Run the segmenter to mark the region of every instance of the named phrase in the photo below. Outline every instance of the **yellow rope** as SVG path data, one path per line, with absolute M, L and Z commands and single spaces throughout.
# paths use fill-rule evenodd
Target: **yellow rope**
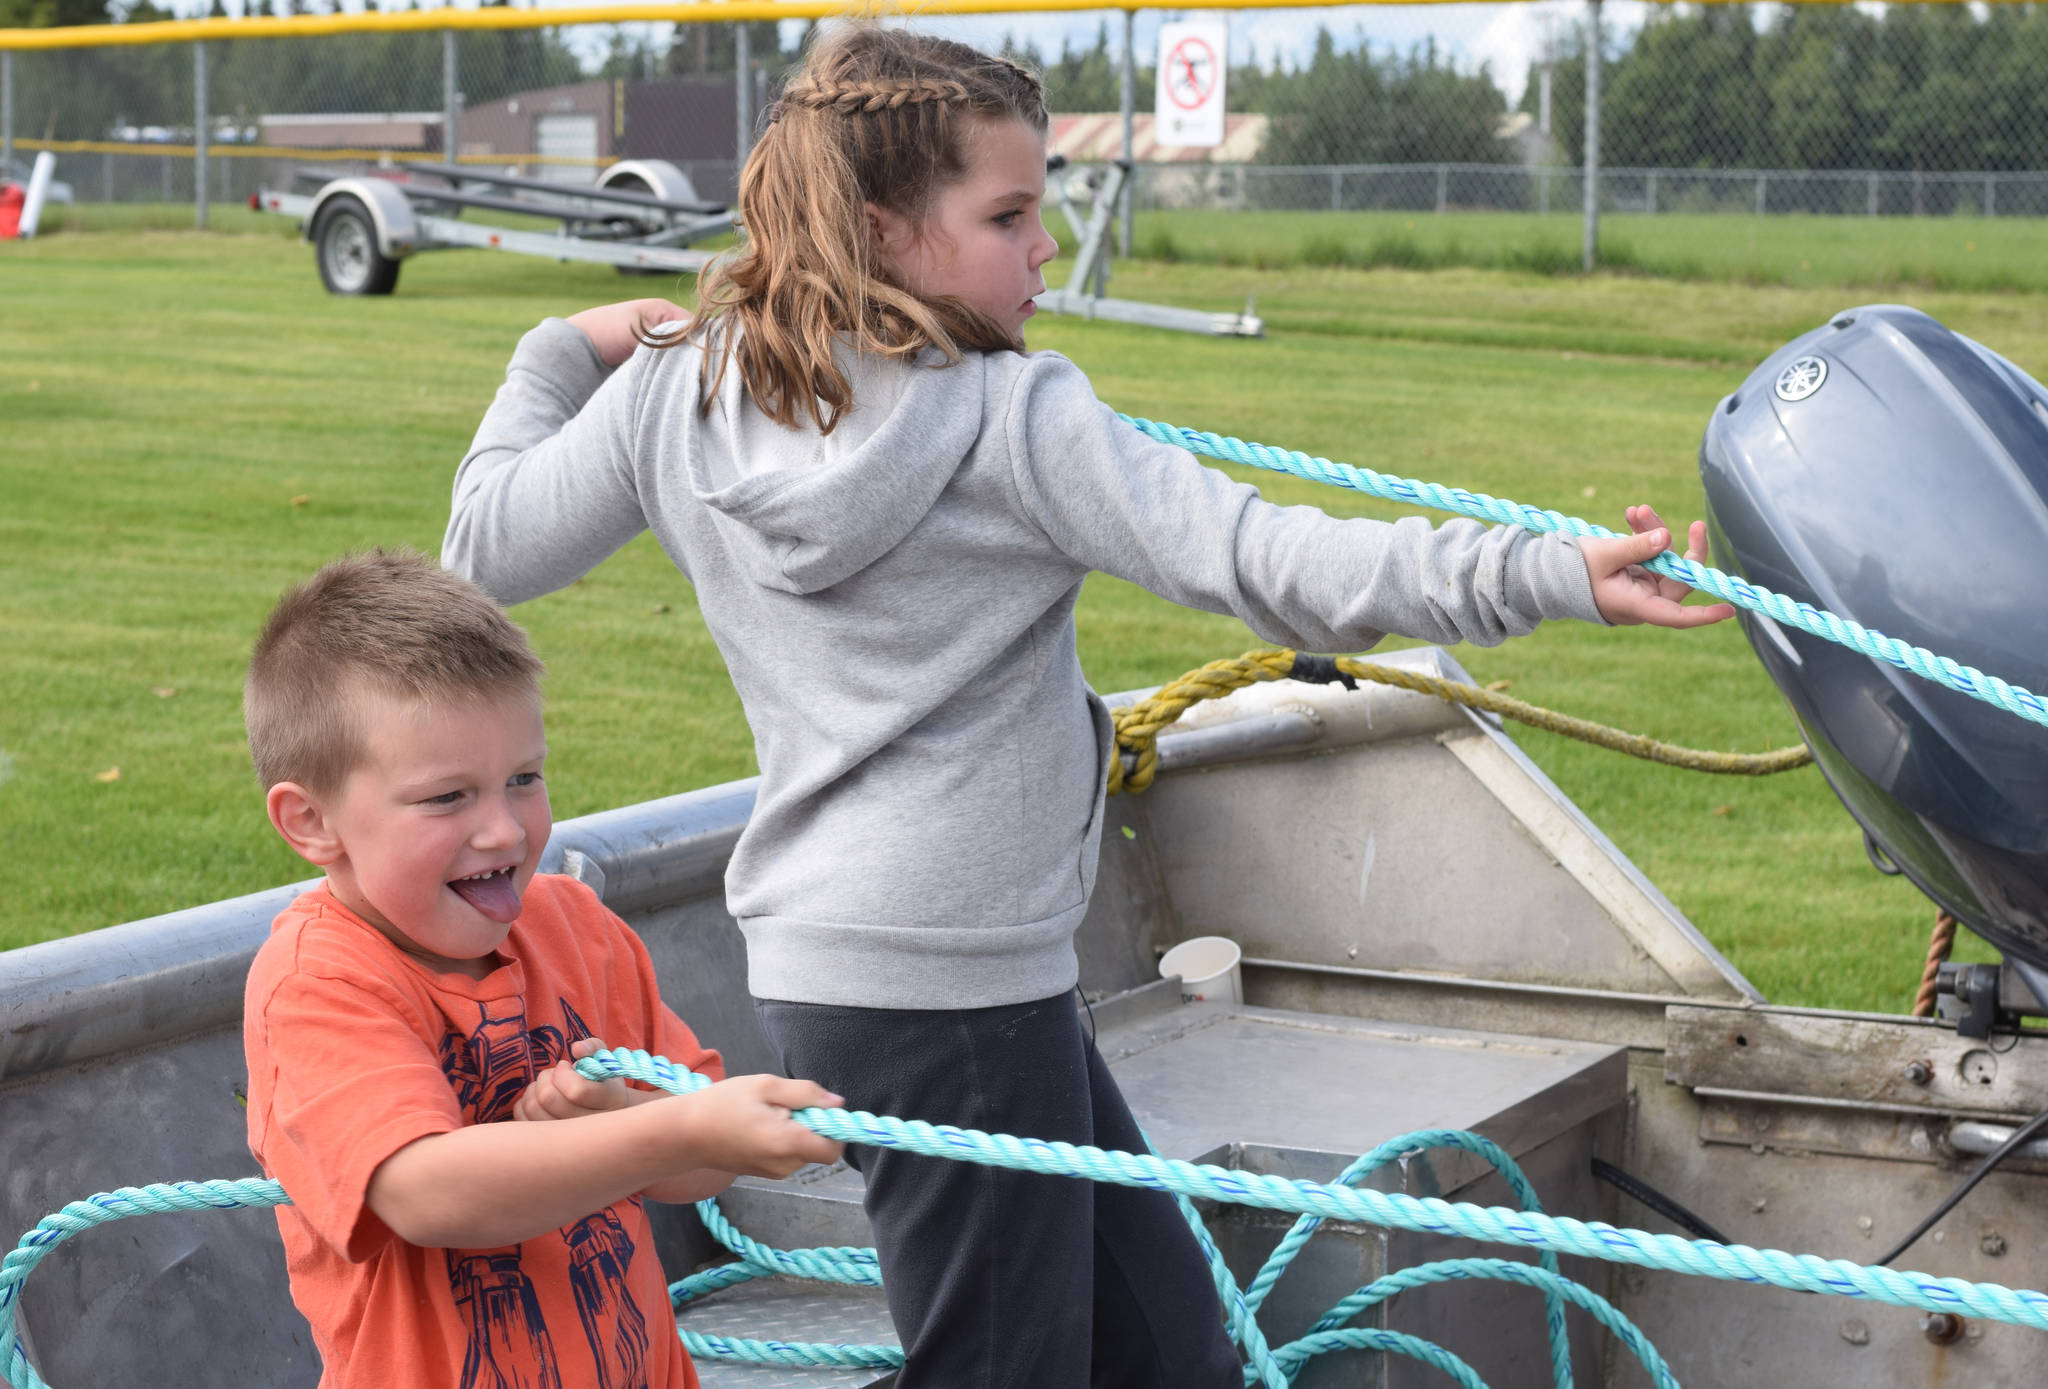
M 1173 724 L 1187 708 L 1204 700 L 1218 698 L 1254 683 L 1284 678 L 1293 670 L 1296 652 L 1284 649 L 1251 651 L 1240 657 L 1217 660 L 1177 678 L 1137 705 L 1111 709 L 1119 752 L 1133 754 L 1137 762 L 1127 775 L 1121 755 L 1111 759 L 1108 790 L 1113 795 L 1125 789 L 1138 793 L 1150 787 L 1156 771 L 1156 739 L 1160 731 Z
M 1806 746 L 1791 746 L 1755 755 L 1686 748 L 1542 708 L 1497 692 L 1396 667 L 1338 656 L 1334 669 L 1353 678 L 1393 685 L 1513 719 L 1538 728 L 1640 758 L 1690 770 L 1721 774 L 1761 776 L 1805 766 L 1812 758 Z M 1288 649 L 1266 649 L 1212 662 L 1175 680 L 1136 705 L 1111 709 L 1120 756 L 1111 759 L 1108 793 L 1141 792 L 1150 786 L 1156 774 L 1158 735 L 1195 703 L 1220 697 L 1251 684 L 1288 677 L 1294 671 L 1298 653 Z M 1124 754 L 1134 760 L 1127 771 Z

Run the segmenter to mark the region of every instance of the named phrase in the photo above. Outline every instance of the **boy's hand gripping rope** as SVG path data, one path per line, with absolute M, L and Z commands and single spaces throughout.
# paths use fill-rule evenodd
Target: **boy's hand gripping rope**
M 839 1109 L 796 1110 L 791 1118 L 826 1137 L 965 1161 L 1173 1192 L 1206 1250 L 1228 1320 L 1251 1361 L 1246 1380 L 1281 1389 L 1312 1355 L 1347 1347 L 1407 1354 L 1438 1367 L 1466 1389 L 1486 1389 L 1469 1367 L 1439 1347 L 1399 1332 L 1342 1326 L 1351 1316 L 1408 1288 L 1450 1279 L 1492 1278 L 1534 1287 L 1545 1294 L 1554 1370 L 1560 1389 L 1572 1383 L 1562 1324 L 1563 1301 L 1585 1308 L 1642 1362 L 1660 1389 L 1676 1389 L 1671 1373 L 1638 1329 L 1603 1299 L 1552 1271 L 1556 1253 L 1975 1316 L 2048 1330 L 2048 1294 L 1768 1250 L 1674 1237 L 1545 1215 L 1534 1207 L 1534 1194 L 1506 1154 L 1483 1138 L 1454 1131 L 1427 1131 L 1396 1139 L 1358 1160 L 1331 1184 L 1294 1180 L 1137 1154 L 988 1133 Z M 1315 1225 L 1324 1217 L 1530 1248 L 1545 1256 L 1538 1265 L 1495 1259 L 1462 1259 L 1419 1266 L 1377 1280 L 1338 1303 L 1304 1338 L 1268 1349 L 1253 1314 Z M 48 1252 L 71 1235 L 112 1220 L 143 1213 L 279 1205 L 291 1199 L 275 1181 L 248 1179 L 124 1188 L 70 1204 L 38 1223 L 0 1263 L 0 1371 L 16 1389 L 45 1389 L 14 1330 L 21 1283 Z M 1375 1166 L 1430 1147 L 1449 1145 L 1479 1153 L 1498 1167 L 1530 1209 L 1489 1208 L 1354 1187 Z M 683 1280 L 670 1289 L 676 1303 L 774 1271 L 870 1283 L 880 1279 L 871 1249 L 773 1251 L 739 1235 L 708 1202 L 699 1204 L 714 1234 L 743 1257 L 743 1263 Z M 1187 1197 L 1297 1212 L 1301 1217 L 1245 1293 L 1238 1290 Z M 799 1345 L 682 1333 L 690 1353 L 795 1364 L 882 1365 L 901 1363 L 901 1352 L 888 1347 Z M 711 1082 L 646 1052 L 599 1050 L 576 1065 L 590 1079 L 628 1078 L 684 1095 Z
M 1645 566 L 1701 591 L 1966 694 L 2041 725 L 2048 725 L 2048 699 L 1997 677 L 1720 571 L 1668 551 Z M 1479 519 L 1579 537 L 1613 538 L 1616 533 L 1575 517 L 1482 494 L 1389 475 L 1304 453 L 1120 414 L 1119 418 L 1155 440 L 1216 459 L 1288 474 L 1399 503 L 1427 507 Z

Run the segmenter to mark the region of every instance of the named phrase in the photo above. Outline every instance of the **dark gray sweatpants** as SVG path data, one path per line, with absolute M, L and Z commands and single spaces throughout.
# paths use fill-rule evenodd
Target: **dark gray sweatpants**
M 907 1355 L 897 1389 L 1241 1389 L 1242 1374 L 1204 1258 L 1170 1195 L 1028 1173 L 850 1144 L 846 1159 L 861 1172 L 891 1313 Z M 1080 1021 L 1072 993 L 1023 1005 L 955 1011 L 883 1010 L 757 1000 L 757 1014 L 788 1075 L 812 1079 L 845 1097 L 848 1108 L 996 1132 L 1143 1152 L 1139 1128 Z

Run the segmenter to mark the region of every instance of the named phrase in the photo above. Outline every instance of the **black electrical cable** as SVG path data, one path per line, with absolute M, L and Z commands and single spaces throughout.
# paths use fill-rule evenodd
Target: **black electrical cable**
M 2048 1110 L 2044 1110 L 2012 1133 L 2008 1139 L 1986 1157 L 1940 1205 L 1926 1217 L 1898 1244 L 1888 1253 L 1874 1262 L 1874 1266 L 1888 1266 L 1924 1235 L 2004 1159 L 2048 1126 Z
M 1999 1147 L 1987 1155 L 1950 1195 L 1893 1248 L 1871 1266 L 1888 1266 L 1921 1238 L 2007 1157 L 2048 1127 L 2048 1110 L 2043 1111 L 2015 1130 Z M 1675 1200 L 1615 1166 L 1596 1157 L 1592 1159 L 1593 1174 L 1698 1237 L 1726 1245 L 1735 1242 Z
M 1641 1204 L 1662 1215 L 1697 1237 L 1727 1245 L 1735 1243 L 1729 1237 L 1673 1199 L 1628 1173 L 1596 1156 L 1592 1160 L 1592 1170 L 1595 1177 L 1614 1186 Z

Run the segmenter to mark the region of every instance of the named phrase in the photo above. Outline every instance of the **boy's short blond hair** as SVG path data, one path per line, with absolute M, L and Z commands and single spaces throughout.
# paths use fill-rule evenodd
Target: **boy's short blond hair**
M 244 692 L 245 720 L 255 771 L 265 790 L 287 780 L 317 791 L 334 790 L 364 758 L 359 703 L 365 693 L 430 702 L 537 694 L 544 668 L 522 632 L 480 588 L 410 549 L 370 549 L 335 560 L 279 600 L 252 652 Z

